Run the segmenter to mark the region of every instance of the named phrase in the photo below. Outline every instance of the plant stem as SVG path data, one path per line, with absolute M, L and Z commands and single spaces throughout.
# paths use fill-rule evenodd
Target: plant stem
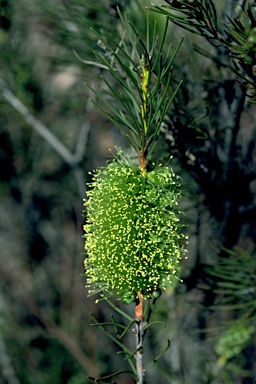
M 140 292 L 138 292 L 138 298 L 136 303 L 135 314 L 135 323 L 136 345 L 136 349 L 137 351 L 135 355 L 136 362 L 137 376 L 137 383 L 139 384 L 143 384 L 144 382 L 143 356 L 143 341 L 145 324 L 143 320 L 143 299 L 141 296 Z
M 141 155 L 139 159 L 140 165 L 140 169 L 142 170 L 143 174 L 145 174 L 147 170 L 148 159 L 147 161 L 146 157 L 144 153 L 141 153 Z

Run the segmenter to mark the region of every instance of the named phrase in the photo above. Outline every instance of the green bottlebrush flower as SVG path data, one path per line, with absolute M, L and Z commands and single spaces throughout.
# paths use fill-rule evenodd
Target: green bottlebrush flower
M 87 192 L 88 200 L 84 202 L 87 210 L 87 222 L 84 227 L 86 240 L 85 247 L 87 254 L 85 265 L 89 294 L 100 292 L 104 295 L 119 294 L 124 303 L 128 304 L 136 299 L 138 291 L 145 298 L 154 297 L 154 292 L 159 292 L 159 288 L 165 288 L 178 274 L 181 258 L 185 251 L 181 241 L 185 236 L 179 233 L 180 222 L 177 216 L 180 212 L 178 205 L 178 200 L 180 196 L 179 181 L 170 167 L 159 167 L 151 172 L 144 172 L 138 167 L 130 165 L 121 160 L 115 160 L 107 166 L 97 170 L 90 185 L 92 189 Z
M 255 328 L 254 325 L 250 325 L 242 323 L 237 323 L 232 325 L 221 335 L 219 339 L 216 347 L 216 351 L 219 356 L 218 363 L 221 366 L 225 364 L 227 360 L 239 355 L 248 344 L 252 337 L 255 332 Z

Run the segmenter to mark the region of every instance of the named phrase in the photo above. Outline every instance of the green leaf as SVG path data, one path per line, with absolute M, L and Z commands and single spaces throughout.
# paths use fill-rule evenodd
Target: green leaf
M 160 359 L 169 348 L 170 346 L 170 342 L 171 341 L 167 340 L 167 346 L 163 349 L 149 365 L 146 370 L 147 371 Z
M 97 321 L 96 317 L 92 314 L 91 315 L 95 322 L 95 326 L 96 324 L 103 332 L 104 333 L 113 341 L 120 347 L 121 347 L 123 351 L 124 351 L 127 356 L 130 356 L 132 352 L 118 339 L 105 330 L 105 328 Z M 136 374 L 136 369 L 134 364 L 132 360 L 130 359 L 128 360 L 134 374 L 135 376 Z
M 133 318 L 129 316 L 126 312 L 122 311 L 120 308 L 113 304 L 110 300 L 106 298 L 107 299 L 105 299 L 110 306 L 115 309 L 116 312 L 120 314 L 125 318 L 129 320 L 131 322 L 135 321 L 134 320 Z

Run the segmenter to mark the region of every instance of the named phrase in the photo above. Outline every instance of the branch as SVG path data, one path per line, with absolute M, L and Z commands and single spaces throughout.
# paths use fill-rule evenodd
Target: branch
M 11 363 L 11 360 L 8 354 L 2 334 L 0 332 L 0 363 L 2 367 L 2 370 L 3 376 L 8 384 L 20 384 L 20 382 L 16 376 Z
M 63 345 L 86 372 L 90 369 L 92 376 L 97 376 L 95 365 L 91 360 L 84 352 L 74 339 L 73 340 L 70 336 L 54 323 L 54 322 L 42 308 L 34 301 L 32 297 L 32 293 L 20 282 L 20 278 L 13 273 L 8 270 L 2 265 L 0 265 L 1 276 L 4 276 L 14 287 L 14 291 L 17 292 L 17 299 L 21 298 L 28 306 L 30 310 L 39 320 L 43 325 L 50 336 L 56 339 Z M 17 382 L 12 384 L 18 384 Z
M 225 22 L 227 23 L 229 19 L 227 18 L 230 18 L 231 20 L 234 10 L 234 0 L 226 0 L 225 7 L 225 11 L 224 9 L 225 15 Z
M 75 170 L 75 177 L 77 182 L 79 194 L 83 197 L 86 189 L 86 187 L 84 175 L 79 165 L 83 158 L 85 149 L 87 142 L 88 134 L 90 130 L 90 125 L 88 121 L 83 124 L 78 137 L 75 154 L 72 154 L 67 147 L 66 147 L 50 132 L 48 128 L 44 126 L 41 122 L 32 115 L 28 109 L 10 90 L 5 82 L 0 78 L 0 88 L 4 97 L 16 111 L 20 113 L 28 124 L 44 139 L 48 142 L 48 143 L 60 156 L 69 166 Z
M 88 134 L 90 130 L 90 124 L 87 122 L 83 124 L 79 134 L 79 136 L 77 141 L 75 154 L 73 156 L 73 163 L 74 165 L 79 164 L 82 160 L 84 155 L 85 149 L 87 142 Z
M 144 332 L 146 323 L 143 320 L 143 297 L 142 297 L 140 292 L 138 292 L 138 299 L 136 303 L 135 314 L 135 324 L 136 346 L 136 351 L 137 351 L 135 355 L 136 362 L 137 378 L 137 383 L 139 384 L 143 384 L 144 380 L 145 372 L 143 368 L 143 344 Z
M 84 197 L 85 193 L 85 192 L 87 189 L 87 188 L 86 184 L 83 170 L 79 167 L 75 167 L 74 169 L 74 173 L 77 184 L 79 196 Z
M 144 328 L 144 324 L 141 320 L 137 319 L 135 321 L 136 345 L 136 349 L 137 351 L 135 355 L 136 362 L 137 378 L 137 383 L 139 384 L 143 384 L 144 382 L 144 375 L 145 373 L 143 367 L 143 346 Z
M 225 17 L 225 23 L 230 24 L 229 20 L 232 19 L 234 20 L 238 18 L 241 12 L 244 8 L 246 3 L 246 0 L 239 0 L 237 4 L 236 5 L 233 3 L 237 2 L 233 0 L 226 0 L 225 9 L 224 7 Z
M 239 1 L 235 8 L 234 13 L 234 17 L 233 17 L 234 19 L 238 18 L 239 15 L 244 8 L 245 6 L 246 0 L 239 0 Z
M 11 104 L 14 109 L 22 115 L 25 120 L 40 136 L 44 138 L 53 149 L 59 154 L 62 159 L 72 167 L 77 166 L 82 159 L 87 139 L 88 134 L 90 127 L 88 123 L 84 124 L 81 129 L 76 151 L 74 155 L 64 145 L 37 119 L 32 115 L 28 109 L 9 89 L 6 83 L 0 78 L 0 86 L 3 95 L 6 100 Z
M 74 161 L 73 156 L 69 150 L 45 127 L 41 122 L 34 117 L 24 105 L 8 88 L 6 83 L 0 78 L 0 87 L 2 91 L 4 97 L 13 107 L 17 111 L 23 116 L 27 123 L 35 129 L 56 151 L 70 166 L 74 166 Z

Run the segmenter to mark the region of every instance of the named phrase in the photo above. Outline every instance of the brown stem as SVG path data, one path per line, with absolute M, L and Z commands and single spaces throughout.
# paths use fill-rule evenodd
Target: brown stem
M 135 315 L 135 319 L 138 320 L 144 321 L 143 320 L 143 299 L 141 295 L 140 291 L 137 292 L 138 298 L 136 302 Z
M 143 173 L 147 172 L 146 171 L 147 166 L 148 162 L 144 153 L 141 153 L 140 160 L 139 158 L 140 166 L 140 167 Z

